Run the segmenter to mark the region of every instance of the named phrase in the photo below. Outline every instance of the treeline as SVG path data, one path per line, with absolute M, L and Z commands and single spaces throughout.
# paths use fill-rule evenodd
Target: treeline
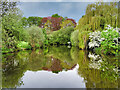
M 39 26 L 41 28 L 45 28 L 49 30 L 55 31 L 61 29 L 59 28 L 64 28 L 68 26 L 72 26 L 75 27 L 76 25 L 76 21 L 73 19 L 67 17 L 63 17 L 57 14 L 53 14 L 52 16 L 46 17 L 37 17 L 33 16 L 29 17 L 28 18 L 24 17 L 21 19 L 23 24 L 23 27 L 31 27 L 33 25 Z
M 63 29 L 69 26 L 71 26 L 73 29 L 76 25 L 76 23 L 74 19 L 72 19 L 65 17 L 60 16 L 57 14 L 53 14 L 52 16 L 46 17 L 31 17 L 25 18 L 27 17 L 22 17 L 22 13 L 20 9 L 17 7 L 18 3 L 19 2 L 11 2 L 7 0 L 5 1 L 1 0 L 0 3 L 2 11 L 1 15 L 2 19 L 2 51 L 3 53 L 12 52 L 23 49 L 30 49 L 42 47 L 46 45 L 48 45 L 48 40 L 50 40 L 50 38 L 48 38 L 47 33 L 49 31 L 56 31 L 63 28 Z
M 6 1 L 5 3 L 1 1 L 2 11 L 1 15 L 2 19 L 2 51 L 5 53 L 23 49 L 33 49 L 47 46 L 52 45 L 70 45 L 78 47 L 81 49 L 92 49 L 96 48 L 101 47 L 101 43 L 104 48 L 101 48 L 101 51 L 105 52 L 104 51 L 107 47 L 111 48 L 109 51 L 109 53 L 118 51 L 117 48 L 119 40 L 115 41 L 114 39 L 118 38 L 119 29 L 115 29 L 118 30 L 112 29 L 118 27 L 118 12 L 117 3 L 115 2 L 105 3 L 101 2 L 90 4 L 87 6 L 85 15 L 79 20 L 78 25 L 74 19 L 66 17 L 63 17 L 57 14 L 53 14 L 52 16 L 46 17 L 29 17 L 27 18 L 22 16 L 21 12 L 17 6 L 17 2 L 7 2 L 7 0 Z M 90 38 L 90 33 L 97 31 L 103 32 L 102 34 L 106 34 L 103 31 L 106 29 L 106 25 L 109 25 L 114 28 L 108 28 L 107 29 L 108 35 L 117 35 L 115 36 L 106 36 L 100 37 L 99 32 L 95 34 L 101 39 L 101 38 L 108 39 L 110 39 L 105 41 L 110 41 L 110 43 L 104 44 L 107 46 L 104 46 L 103 41 L 98 42 L 93 39 Z M 109 46 L 107 45 L 111 45 L 112 46 Z M 108 34 L 111 33 L 113 34 Z M 92 47 L 94 48 L 89 48 Z

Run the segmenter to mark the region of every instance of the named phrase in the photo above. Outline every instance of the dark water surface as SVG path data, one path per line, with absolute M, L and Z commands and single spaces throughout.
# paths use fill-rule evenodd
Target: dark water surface
M 120 81 L 118 74 L 118 58 L 110 56 L 103 56 L 95 54 L 91 52 L 80 50 L 79 49 L 74 47 L 70 48 L 68 48 L 64 46 L 59 46 L 61 47 L 51 47 L 44 49 L 45 50 L 40 49 L 33 51 L 21 51 L 17 53 L 9 54 L 4 54 L 2 57 L 2 87 L 5 88 L 116 88 L 120 87 L 118 82 Z

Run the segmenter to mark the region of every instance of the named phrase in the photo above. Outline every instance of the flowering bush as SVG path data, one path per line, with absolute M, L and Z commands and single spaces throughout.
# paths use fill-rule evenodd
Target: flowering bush
M 102 38 L 101 37 L 101 32 L 100 31 L 96 31 L 96 32 L 89 33 L 90 36 L 89 37 L 90 41 L 88 45 L 89 45 L 89 48 L 99 47 L 100 46 L 100 42 L 104 39 Z
M 101 31 L 103 32 L 97 31 L 98 32 L 89 33 L 89 37 L 90 41 L 88 44 L 89 48 L 93 49 L 97 47 L 101 47 L 101 50 L 106 54 L 117 54 L 118 52 L 118 45 L 120 44 L 119 39 L 120 39 L 119 34 L 120 36 L 120 30 L 117 28 L 113 29 L 115 28 L 110 27 L 110 26 L 109 24 L 106 28 L 106 30 Z

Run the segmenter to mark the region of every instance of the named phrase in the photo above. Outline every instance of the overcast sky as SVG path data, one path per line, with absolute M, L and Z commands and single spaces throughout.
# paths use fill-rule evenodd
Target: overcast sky
M 85 12 L 87 5 L 91 2 L 21 2 L 20 5 L 21 6 L 19 6 L 23 13 L 23 16 L 27 17 L 31 16 L 35 16 L 44 17 L 50 16 L 57 13 L 58 14 L 64 17 L 67 17 L 75 19 L 77 22 L 85 13 Z
M 21 0 L 22 2 L 21 1 L 19 6 L 23 13 L 23 16 L 27 17 L 31 16 L 35 16 L 44 17 L 50 16 L 57 13 L 58 14 L 64 17 L 67 17 L 72 18 L 76 20 L 77 23 L 79 19 L 84 15 L 85 15 L 86 8 L 88 4 L 93 3 L 95 1 L 99 1 L 97 0 L 90 0 L 89 1 L 88 3 L 87 1 L 89 0 L 70 0 L 68 1 L 70 2 L 66 2 L 69 0 L 53 0 L 49 0 L 49 3 L 48 0 Z M 114 0 L 100 0 L 103 1 L 116 1 Z M 84 2 L 82 1 L 86 1 Z M 31 2 L 28 2 L 29 1 Z M 81 2 L 78 2 L 79 1 Z

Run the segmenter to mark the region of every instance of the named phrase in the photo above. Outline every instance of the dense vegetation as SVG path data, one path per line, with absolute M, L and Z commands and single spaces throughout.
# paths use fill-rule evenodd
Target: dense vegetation
M 119 37 L 119 32 L 120 32 L 119 28 L 117 30 L 117 32 L 114 30 L 112 28 L 116 28 L 119 27 L 118 21 L 118 11 L 117 4 L 119 3 L 113 2 L 109 2 L 111 3 L 105 2 L 107 3 L 102 2 L 98 3 L 89 4 L 86 9 L 86 13 L 79 21 L 77 26 L 76 27 L 77 30 L 79 30 L 79 37 L 78 35 L 79 43 L 79 48 L 84 49 L 93 49 L 98 48 L 96 49 L 101 51 L 101 53 L 108 54 L 116 54 L 118 53 Z M 111 26 L 111 29 L 110 30 L 108 27 L 107 32 L 104 32 L 105 29 L 106 31 L 106 25 L 107 25 Z M 104 40 L 100 41 L 95 39 L 98 39 L 99 38 L 100 40 L 104 38 Z M 116 46 L 115 44 L 115 40 L 113 39 L 117 39 Z M 98 46 L 100 46 L 99 50 L 98 47 Z M 91 38 L 92 36 L 92 40 Z M 106 42 L 107 40 L 107 44 Z
M 67 27 L 65 28 L 58 30 L 60 31 L 55 31 L 50 34 L 49 34 L 48 38 L 49 44 L 58 44 L 56 45 L 62 44 L 60 45 L 64 44 L 64 45 L 69 43 L 70 42 L 70 38 L 71 34 L 74 30 L 74 28 L 72 27 Z
M 118 27 L 118 12 L 117 3 L 112 3 L 114 2 L 108 3 L 102 3 L 104 2 L 90 4 L 87 6 L 85 15 L 79 20 L 78 25 L 77 24 L 74 19 L 66 17 L 59 16 L 58 14 L 53 14 L 52 16 L 46 17 L 36 17 L 32 16 L 27 18 L 22 16 L 21 12 L 17 6 L 17 2 L 9 2 L 5 1 L 7 2 L 1 2 L 2 7 L 3 11 L 1 15 L 2 19 L 2 52 L 4 53 L 11 52 L 19 50 L 38 48 L 44 47 L 50 45 L 70 45 L 79 47 L 79 49 L 83 49 L 100 50 L 102 53 L 107 54 L 112 54 L 117 55 L 118 51 L 119 40 L 114 40 L 119 37 L 119 29 L 116 30 L 118 31 L 112 30 L 117 27 Z M 106 25 L 109 25 L 114 28 L 112 28 L 105 31 Z M 99 37 L 100 41 L 95 39 Z

